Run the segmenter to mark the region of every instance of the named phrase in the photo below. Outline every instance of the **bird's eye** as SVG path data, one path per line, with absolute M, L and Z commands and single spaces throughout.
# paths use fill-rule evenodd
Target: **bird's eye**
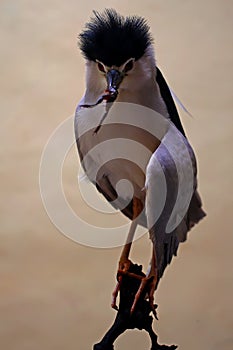
M 100 62 L 97 62 L 97 64 L 99 71 L 106 73 L 104 72 L 106 72 L 105 69 L 104 65 Z
M 130 71 L 133 67 L 134 63 L 134 59 L 130 59 L 126 64 L 124 68 L 124 72 L 126 72 Z

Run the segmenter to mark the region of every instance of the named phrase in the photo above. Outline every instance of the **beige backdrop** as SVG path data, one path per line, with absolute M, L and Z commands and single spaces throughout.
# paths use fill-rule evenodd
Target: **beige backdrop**
M 232 27 L 233 6 L 231 1 L 223 0 L 190 1 L 176 0 L 135 0 L 128 3 L 124 0 L 106 0 L 96 2 L 51 0 L 32 1 L 24 0 L 6 0 L 0 2 L 1 44 L 1 161 L 0 165 L 1 179 L 1 253 L 0 276 L 1 283 L 0 300 L 0 348 L 6 350 L 90 350 L 114 319 L 116 313 L 110 308 L 111 292 L 114 286 L 119 249 L 101 250 L 81 246 L 64 237 L 51 223 L 43 207 L 39 193 L 38 176 L 40 157 L 45 143 L 57 125 L 73 113 L 84 89 L 84 62 L 77 48 L 77 35 L 88 19 L 93 8 L 100 10 L 107 6 L 115 8 L 124 14 L 138 14 L 148 18 L 155 40 L 157 61 L 169 83 L 195 117 L 191 118 L 182 112 L 182 121 L 197 154 L 199 166 L 199 185 L 208 217 L 191 232 L 189 241 L 180 247 L 179 254 L 165 274 L 156 297 L 160 319 L 156 326 L 160 342 L 180 344 L 179 350 L 233 350 L 232 281 L 232 252 L 233 246 L 232 223 L 232 105 L 232 68 L 233 62 L 232 39 Z M 78 165 L 74 149 L 66 163 L 64 179 L 67 195 L 74 206 L 79 207 L 79 200 L 74 191 Z M 120 338 L 115 349 L 149 349 L 149 341 L 145 333 L 132 330 Z M 133 259 L 138 262 L 148 262 L 150 250 L 149 237 L 144 237 L 135 244 Z M 93 214 L 94 219 L 98 220 L 98 214 Z

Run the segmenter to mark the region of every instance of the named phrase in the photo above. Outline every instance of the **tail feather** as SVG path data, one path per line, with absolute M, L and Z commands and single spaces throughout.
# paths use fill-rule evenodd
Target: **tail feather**
M 189 208 L 185 217 L 172 233 L 166 236 L 166 238 L 162 244 L 163 248 L 158 249 L 155 242 L 155 249 L 161 252 L 157 254 L 158 259 L 159 280 L 162 276 L 168 264 L 170 264 L 172 257 L 177 255 L 177 251 L 178 249 L 179 243 L 186 241 L 188 233 L 193 226 L 206 216 L 206 214 L 202 208 L 202 204 L 201 199 L 197 191 L 195 191 L 192 198 L 190 203 Z

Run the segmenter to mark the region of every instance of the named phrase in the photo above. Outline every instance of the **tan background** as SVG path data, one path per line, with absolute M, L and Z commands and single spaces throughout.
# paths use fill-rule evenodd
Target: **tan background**
M 233 142 L 232 101 L 232 68 L 233 64 L 232 31 L 233 6 L 231 1 L 135 0 L 128 3 L 124 0 L 95 1 L 95 5 L 86 1 L 51 1 L 8 0 L 0 2 L 1 44 L 1 139 L 0 155 L 1 188 L 0 305 L 0 348 L 6 350 L 53 350 L 75 349 L 90 350 L 113 320 L 115 313 L 109 306 L 120 249 L 101 250 L 80 246 L 61 235 L 51 223 L 41 203 L 38 182 L 38 172 L 41 153 L 48 138 L 57 125 L 72 114 L 84 88 L 84 62 L 76 46 L 77 35 L 88 19 L 93 8 L 100 10 L 107 6 L 115 8 L 124 14 L 137 14 L 148 18 L 155 40 L 158 64 L 172 87 L 196 118 L 189 118 L 182 112 L 182 120 L 198 157 L 199 167 L 200 189 L 208 216 L 191 234 L 188 242 L 181 247 L 179 254 L 167 271 L 157 294 L 160 319 L 156 326 L 160 342 L 180 344 L 179 350 L 233 350 L 232 281 L 232 146 Z M 149 342 L 145 333 L 134 331 L 123 335 L 116 344 L 116 349 L 149 349 Z M 78 164 L 75 155 L 67 164 L 66 175 L 64 179 L 71 201 L 77 201 L 74 189 Z M 138 262 L 148 261 L 150 247 L 149 238 L 145 237 L 136 243 L 133 257 Z

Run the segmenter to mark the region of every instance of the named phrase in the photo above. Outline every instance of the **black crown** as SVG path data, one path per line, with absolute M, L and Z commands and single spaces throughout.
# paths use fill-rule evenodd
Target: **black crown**
M 143 56 L 147 48 L 153 41 L 148 29 L 150 29 L 145 19 L 137 16 L 132 16 L 124 17 L 119 14 L 113 9 L 107 9 L 102 13 L 94 12 L 95 17 L 91 18 L 90 22 L 86 24 L 85 28 L 79 36 L 79 46 L 83 54 L 86 59 L 94 61 L 98 60 L 108 66 L 119 66 L 126 62 L 128 59 L 133 58 L 137 60 Z

